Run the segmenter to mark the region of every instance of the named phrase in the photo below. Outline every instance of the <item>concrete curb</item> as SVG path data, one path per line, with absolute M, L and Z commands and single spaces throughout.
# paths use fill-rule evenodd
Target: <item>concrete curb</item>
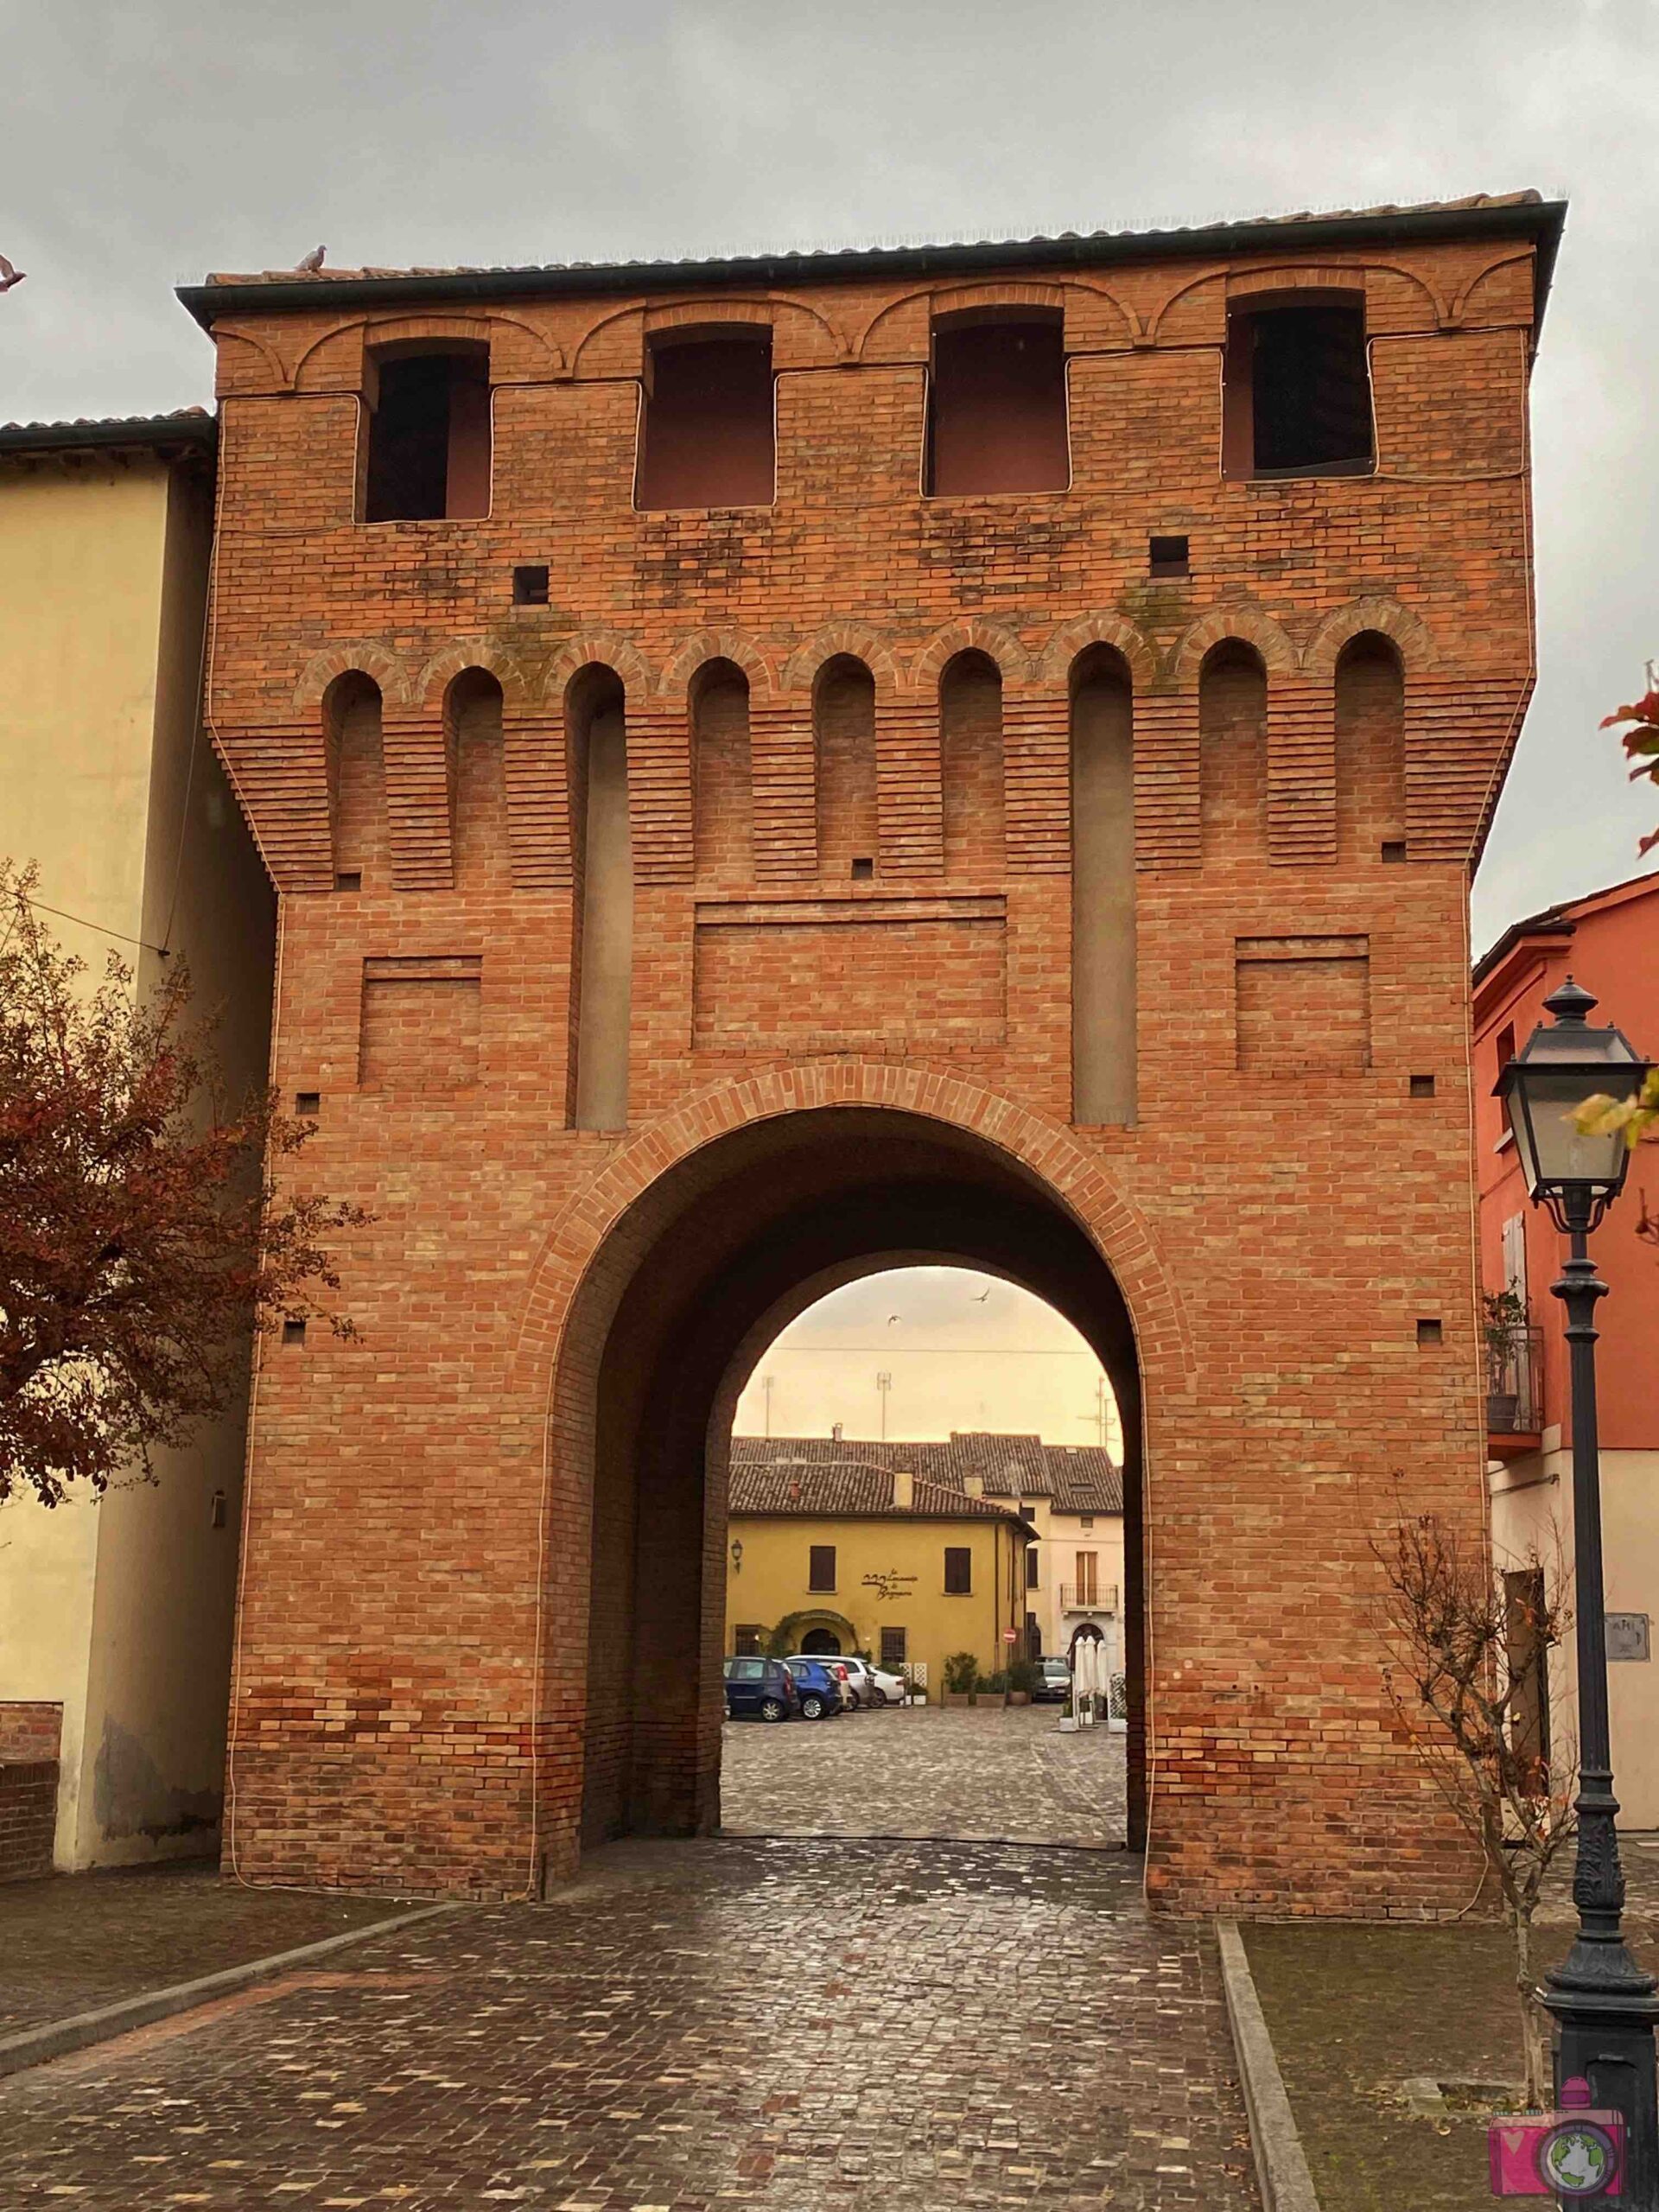
M 1226 2004 L 1245 2097 L 1254 2156 L 1264 2212 L 1321 2212 L 1236 1923 L 1226 1918 L 1216 1923 Z
M 435 1916 L 466 1909 L 453 1903 L 423 1907 L 179 1984 L 169 1986 L 0 2038 L 0 2079 L 118 2037 L 370 1940 Z

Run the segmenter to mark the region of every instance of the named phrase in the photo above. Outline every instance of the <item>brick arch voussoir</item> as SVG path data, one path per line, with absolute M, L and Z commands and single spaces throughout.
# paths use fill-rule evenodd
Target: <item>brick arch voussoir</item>
M 1182 1301 L 1146 1226 L 1103 1167 L 1065 1125 L 959 1076 L 874 1059 L 836 1059 L 766 1071 L 692 1095 L 672 1114 L 642 1129 L 614 1154 L 591 1185 L 567 1203 L 550 1228 L 533 1267 L 513 1358 L 514 1388 L 545 1389 L 551 1407 L 567 1322 L 585 1279 L 632 1206 L 671 1169 L 734 1130 L 778 1117 L 830 1107 L 865 1106 L 932 1121 L 978 1138 L 1033 1173 L 1085 1231 L 1110 1269 L 1128 1306 L 1143 1372 L 1155 1362 L 1166 1385 L 1193 1370 L 1193 1338 Z
M 770 696 L 777 687 L 774 666 L 753 639 L 739 631 L 710 629 L 696 633 L 680 645 L 663 671 L 659 689 L 664 697 L 684 696 L 697 671 L 709 662 L 724 658 L 740 668 L 749 681 L 752 696 Z
M 878 696 L 892 696 L 902 687 L 896 658 L 889 645 L 864 626 L 845 623 L 827 626 L 797 648 L 785 666 L 781 689 L 785 692 L 810 693 L 821 667 L 840 655 L 861 659 L 872 671 Z
M 1284 628 L 1261 609 L 1248 606 L 1215 606 L 1198 617 L 1178 639 L 1168 658 L 1168 670 L 1178 682 L 1195 681 L 1205 657 L 1217 644 L 1237 641 L 1252 646 L 1260 655 L 1268 674 L 1293 675 L 1299 671 L 1299 657 Z
M 548 665 L 542 692 L 545 704 L 561 711 L 570 681 L 585 667 L 599 664 L 612 668 L 622 683 L 626 696 L 639 705 L 656 689 L 649 664 L 634 643 L 618 633 L 594 630 L 568 639 Z
M 1014 633 L 1000 625 L 976 619 L 944 626 L 921 648 L 910 664 L 907 681 L 912 690 L 929 690 L 936 687 L 949 663 L 961 652 L 970 651 L 983 652 L 998 664 L 1005 685 L 1012 686 L 1028 682 L 1033 671 L 1032 657 Z
M 1438 655 L 1433 634 L 1421 617 L 1389 595 L 1370 595 L 1353 601 L 1325 617 L 1302 652 L 1302 668 L 1306 674 L 1332 677 L 1343 648 L 1354 638 L 1371 632 L 1389 637 L 1399 653 L 1402 665 L 1410 673 L 1431 667 Z
M 501 688 L 504 702 L 512 707 L 529 705 L 534 688 L 514 655 L 482 639 L 464 642 L 453 645 L 428 661 L 420 672 L 414 696 L 421 704 L 434 708 L 442 702 L 456 678 L 472 669 L 482 670 L 495 677 Z
M 1128 664 L 1136 690 L 1151 689 L 1158 672 L 1157 656 L 1150 641 L 1136 626 L 1116 613 L 1092 613 L 1066 624 L 1052 636 L 1039 658 L 1037 671 L 1043 682 L 1058 684 L 1067 680 L 1076 659 L 1092 645 L 1103 644 L 1117 651 Z
M 368 641 L 336 646 L 315 656 L 306 665 L 294 688 L 293 704 L 302 714 L 317 709 L 328 687 L 338 677 L 349 673 L 361 673 L 374 681 L 386 703 L 408 704 L 415 695 L 413 671 L 406 658 L 391 648 Z

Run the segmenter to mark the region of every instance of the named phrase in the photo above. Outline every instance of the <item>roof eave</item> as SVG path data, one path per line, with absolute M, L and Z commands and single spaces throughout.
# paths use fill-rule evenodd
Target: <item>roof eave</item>
M 1565 201 L 1536 200 L 1471 208 L 1429 208 L 1366 215 L 1334 215 L 1224 224 L 1185 230 L 732 257 L 709 260 L 341 277 L 297 276 L 290 282 L 186 285 L 176 295 L 205 330 L 225 314 L 315 311 L 327 302 L 336 307 L 404 304 L 436 300 L 484 301 L 543 296 L 782 286 L 873 277 L 956 275 L 995 267 L 1086 268 L 1154 259 L 1216 258 L 1268 251 L 1301 253 L 1336 245 L 1424 243 L 1471 237 L 1531 239 L 1539 254 L 1535 322 L 1541 322 L 1566 214 Z
M 219 425 L 212 415 L 196 418 L 146 418 L 126 422 L 72 423 L 25 423 L 0 425 L 0 454 L 46 455 L 60 453 L 145 451 L 164 459 L 184 454 L 208 454 L 216 448 Z

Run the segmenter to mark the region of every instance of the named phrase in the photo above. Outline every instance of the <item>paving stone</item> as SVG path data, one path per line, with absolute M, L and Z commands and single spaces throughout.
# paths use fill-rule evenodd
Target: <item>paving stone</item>
M 910 1708 L 855 1713 L 826 1723 L 728 1721 L 725 1726 L 721 1764 L 721 1826 L 729 1834 L 863 1836 L 1068 1843 L 1098 1847 L 1122 1847 L 1125 1838 L 1126 1738 L 1101 1726 L 1062 1736 L 1057 1704 L 1022 1707 Z
M 1127 1853 L 823 1840 L 615 1845 L 544 1906 L 471 1910 L 365 1943 L 350 1972 L 296 1977 L 0 2083 L 0 2203 L 21 2208 L 59 2200 L 124 2212 L 190 2203 L 212 2208 L 524 2205 L 535 2212 L 982 2212 L 1111 2207 L 1117 2212 L 1249 2212 L 1256 2202 L 1213 1948 L 1203 1929 L 1146 1916 L 1139 1859 Z

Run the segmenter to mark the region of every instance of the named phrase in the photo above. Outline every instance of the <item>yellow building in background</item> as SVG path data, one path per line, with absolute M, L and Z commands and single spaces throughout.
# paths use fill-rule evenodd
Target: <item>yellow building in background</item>
M 1006 1669 L 1024 1647 L 1026 1525 L 1015 1513 L 910 1473 L 854 1463 L 742 1465 L 734 1461 L 731 1479 L 726 1649 L 733 1654 L 762 1649 L 781 1628 L 788 1651 L 861 1651 L 891 1669 L 906 1668 L 937 1697 L 949 1656 L 971 1651 L 983 1675 Z
M 37 868 L 44 918 L 97 984 L 113 948 L 148 988 L 167 959 L 188 963 L 198 1014 L 219 1015 L 218 1056 L 233 1093 L 267 1079 L 275 904 L 257 852 L 199 721 L 216 423 L 197 409 L 163 418 L 0 427 L 0 855 Z M 54 1863 L 62 1870 L 213 1851 L 219 1831 L 244 1457 L 241 1412 L 157 1458 L 157 1476 L 45 1511 L 27 1499 L 0 1508 L 0 1760 L 55 1750 L 59 1773 Z

